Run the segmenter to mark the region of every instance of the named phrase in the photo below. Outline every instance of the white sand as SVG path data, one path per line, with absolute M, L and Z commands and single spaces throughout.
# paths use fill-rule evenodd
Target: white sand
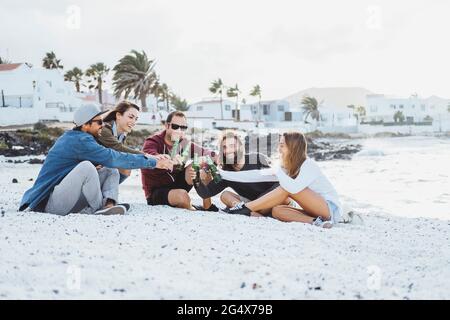
M 376 184 L 395 177 L 389 166 L 382 162 L 392 163 L 387 150 L 384 156 L 360 156 L 350 162 L 340 161 L 321 163 L 326 173 L 336 185 L 343 198 L 364 215 L 365 225 L 339 225 L 332 229 L 325 230 L 297 223 L 283 223 L 267 218 L 252 218 L 212 213 L 198 213 L 164 207 L 149 207 L 145 205 L 137 171 L 121 190 L 121 199 L 132 203 L 132 212 L 124 216 L 107 217 L 72 215 L 61 217 L 45 214 L 15 212 L 22 194 L 33 182 L 27 179 L 36 177 L 40 165 L 0 163 L 0 207 L 6 211 L 0 219 L 0 299 L 74 298 L 213 299 L 402 299 L 450 299 L 450 217 L 442 214 L 445 207 L 439 206 L 439 201 L 447 201 L 448 190 L 436 190 L 436 207 L 431 206 L 441 219 L 431 218 L 405 218 L 406 212 L 400 212 L 398 216 L 389 215 L 393 206 L 380 209 L 382 203 L 376 191 Z M 398 189 L 400 199 L 390 192 L 384 195 L 388 203 L 397 204 L 408 194 Z M 406 202 L 400 206 L 413 212 L 412 216 L 419 216 L 423 206 Z M 436 182 L 439 186 L 448 182 L 448 173 L 442 168 L 442 180 Z M 407 180 L 412 193 L 419 187 Z M 361 180 L 359 187 L 352 172 L 356 172 Z M 430 190 L 423 193 L 434 203 Z M 18 185 L 10 183 L 13 178 L 19 179 Z M 411 201 L 422 202 L 413 195 Z M 423 179 L 416 169 L 417 180 Z M 403 171 L 393 168 L 400 176 Z M 394 159 L 402 159 L 399 153 Z

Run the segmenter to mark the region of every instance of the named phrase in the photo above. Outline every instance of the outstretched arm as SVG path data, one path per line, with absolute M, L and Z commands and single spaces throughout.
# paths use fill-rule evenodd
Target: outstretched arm
M 107 167 L 114 168 L 132 169 L 145 168 L 155 168 L 157 164 L 156 158 L 148 158 L 144 155 L 119 152 L 109 148 L 106 148 L 95 141 L 93 137 L 86 137 L 82 141 L 78 155 L 80 161 L 86 160 L 100 164 Z
M 268 169 L 240 171 L 236 172 L 232 171 L 225 171 L 219 168 L 219 173 L 223 179 L 231 181 L 251 183 L 252 182 L 274 182 L 278 181 L 278 179 L 274 172 L 273 168 L 268 168 Z

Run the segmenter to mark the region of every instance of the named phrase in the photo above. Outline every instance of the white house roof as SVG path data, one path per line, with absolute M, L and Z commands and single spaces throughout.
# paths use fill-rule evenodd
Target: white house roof
M 204 104 L 213 104 L 220 103 L 220 99 L 210 98 L 208 99 L 204 99 L 200 101 L 191 104 L 191 105 Z M 230 100 L 224 99 L 222 101 L 223 104 L 228 103 L 235 103 Z
M 426 98 L 418 96 L 413 96 L 405 97 L 394 95 L 388 94 L 390 95 L 380 94 L 369 94 L 371 95 L 367 95 L 367 98 L 373 99 L 373 98 L 377 99 L 394 100 L 402 100 L 415 99 L 424 101 L 435 102 L 445 102 L 449 100 L 449 99 L 444 98 L 434 95 L 430 96 Z

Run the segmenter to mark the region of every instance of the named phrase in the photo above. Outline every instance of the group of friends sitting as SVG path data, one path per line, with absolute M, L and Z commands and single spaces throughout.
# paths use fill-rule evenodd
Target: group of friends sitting
M 74 213 L 113 215 L 126 213 L 130 208 L 129 204 L 119 202 L 119 185 L 129 177 L 132 169 L 140 169 L 145 198 L 149 206 L 164 205 L 191 210 L 213 211 L 257 217 L 265 216 L 288 222 L 303 222 L 328 229 L 341 220 L 342 208 L 336 190 L 314 161 L 307 156 L 307 140 L 301 132 L 287 132 L 280 135 L 278 147 L 279 165 L 273 165 L 268 157 L 261 153 L 246 153 L 244 143 L 236 132 L 224 130 L 218 141 L 218 152 L 210 150 L 192 142 L 186 136 L 188 126 L 185 114 L 177 110 L 169 114 L 164 124 L 164 130 L 147 138 L 141 151 L 126 146 L 127 135 L 134 129 L 140 114 L 139 106 L 127 101 L 121 101 L 114 110 L 106 113 L 91 105 L 81 107 L 74 114 L 75 127 L 59 137 L 48 153 L 34 185 L 24 193 L 19 209 L 62 215 Z M 201 159 L 209 158 L 217 168 L 220 178 L 215 180 L 210 171 L 198 169 L 197 156 Z M 193 187 L 203 201 L 201 205 L 192 203 L 190 192 Z M 219 194 L 225 208 L 219 210 L 210 199 Z

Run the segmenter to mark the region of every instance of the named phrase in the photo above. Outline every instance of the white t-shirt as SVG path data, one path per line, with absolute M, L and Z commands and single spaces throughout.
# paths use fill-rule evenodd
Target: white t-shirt
M 279 166 L 273 168 L 258 170 L 253 170 L 238 172 L 227 171 L 219 170 L 220 175 L 227 180 L 245 182 L 279 181 L 281 187 L 291 194 L 296 194 L 307 188 L 322 196 L 325 200 L 330 201 L 335 204 L 338 209 L 337 216 L 333 216 L 337 220 L 341 214 L 342 209 L 337 192 L 326 176 L 322 172 L 317 164 L 314 160 L 307 158 L 301 166 L 298 176 L 294 179 L 287 175 L 284 169 Z

